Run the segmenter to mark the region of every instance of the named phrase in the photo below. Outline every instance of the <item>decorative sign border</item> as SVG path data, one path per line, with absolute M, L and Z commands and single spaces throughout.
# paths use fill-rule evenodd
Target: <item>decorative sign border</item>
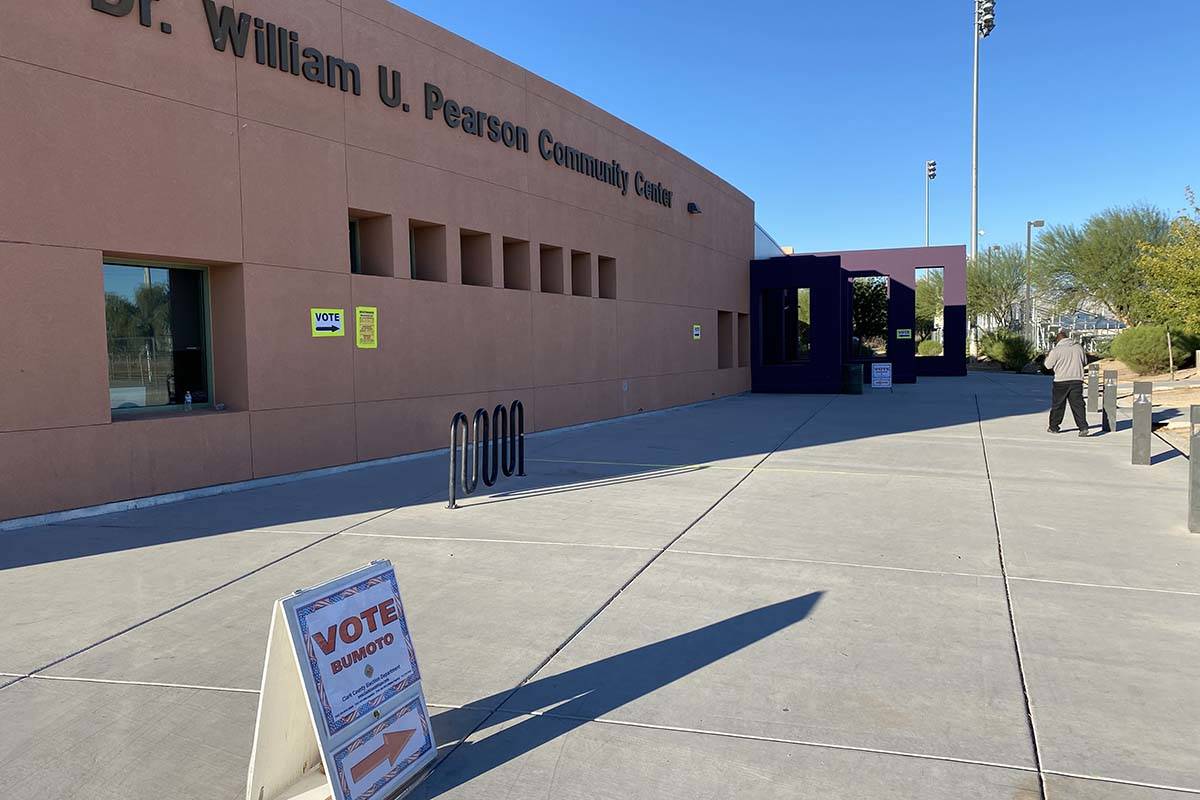
M 871 366 L 871 388 L 892 388 L 894 379 L 893 370 L 893 365 L 887 361 L 882 363 L 873 363 Z
M 363 715 L 384 704 L 420 680 L 420 675 L 394 570 L 387 571 L 367 578 L 333 593 L 306 603 L 295 608 L 294 612 L 308 660 L 308 666 L 322 712 L 328 736 L 333 737 Z M 382 692 L 361 703 L 349 712 L 335 719 L 328 698 L 309 634 L 307 619 L 314 612 L 353 596 L 366 589 L 376 586 L 386 581 L 391 586 L 399 613 L 399 619 L 411 670 L 407 677 L 394 683 Z
M 424 743 L 407 758 L 395 763 L 389 771 L 355 799 L 358 800 L 369 800 L 415 763 L 421 760 L 433 747 L 429 721 L 422 699 L 418 696 L 349 742 L 333 754 L 336 777 L 344 797 L 351 797 L 350 786 L 346 780 L 344 762 L 354 751 L 382 733 L 393 721 L 417 708 Z

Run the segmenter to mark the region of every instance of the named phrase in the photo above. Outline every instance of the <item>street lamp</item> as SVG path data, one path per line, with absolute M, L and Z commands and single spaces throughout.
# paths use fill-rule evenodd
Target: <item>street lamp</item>
M 1001 245 L 992 245 L 987 249 L 988 257 L 988 267 L 990 268 L 992 264 L 992 254 L 1000 252 L 1003 249 Z
M 975 0 L 975 10 L 973 32 L 974 65 L 972 131 L 973 144 L 972 163 L 972 201 L 971 224 L 972 228 L 971 257 L 975 259 L 978 253 L 978 173 L 979 131 L 979 93 L 980 41 L 990 35 L 995 26 L 995 0 Z
M 930 245 L 930 184 L 936 178 L 937 172 L 937 162 L 932 160 L 925 161 L 926 170 L 925 193 L 925 245 L 928 249 Z
M 1032 228 L 1044 228 L 1045 220 L 1040 219 L 1027 222 L 1026 276 L 1026 285 L 1027 331 L 1028 338 L 1032 342 L 1034 338 L 1034 331 L 1031 283 L 1031 262 Z

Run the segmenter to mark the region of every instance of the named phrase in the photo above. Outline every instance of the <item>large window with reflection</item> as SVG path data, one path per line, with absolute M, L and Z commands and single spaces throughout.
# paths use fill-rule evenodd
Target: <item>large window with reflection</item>
M 210 375 L 208 353 L 206 274 L 204 269 L 105 263 L 104 268 L 105 310 L 109 372 L 110 406 L 115 412 L 185 405 L 189 396 L 193 405 L 210 403 Z
M 807 288 L 779 288 L 764 290 L 762 295 L 763 343 L 763 363 L 768 364 L 778 364 L 804 362 L 809 361 L 811 353 L 811 290 Z
M 944 267 L 930 267 L 916 269 L 916 328 L 914 332 L 918 357 L 934 357 L 943 355 L 945 314 L 944 297 Z

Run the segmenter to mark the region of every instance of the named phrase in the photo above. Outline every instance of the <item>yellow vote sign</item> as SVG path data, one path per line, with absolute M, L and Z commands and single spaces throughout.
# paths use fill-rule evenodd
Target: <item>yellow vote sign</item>
M 355 308 L 356 340 L 356 346 L 361 349 L 378 349 L 378 307 L 364 307 L 360 306 Z
M 336 308 L 310 308 L 310 315 L 311 329 L 313 338 L 338 337 L 345 337 L 345 326 L 344 309 Z

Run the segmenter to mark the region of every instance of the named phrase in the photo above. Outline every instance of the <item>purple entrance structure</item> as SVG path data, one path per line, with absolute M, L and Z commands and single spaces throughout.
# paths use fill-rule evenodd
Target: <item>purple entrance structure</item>
M 891 362 L 895 384 L 914 383 L 920 376 L 961 376 L 966 374 L 966 247 L 958 246 L 851 251 L 774 257 L 751 263 L 751 359 L 753 392 L 842 392 L 847 365 L 879 362 Z M 925 327 L 919 329 L 916 308 L 918 273 L 942 280 L 941 319 L 923 320 Z M 854 308 L 858 279 L 867 279 L 879 305 L 868 315 Z M 941 342 L 941 355 L 917 356 L 918 340 L 922 337 Z M 857 327 L 871 326 L 869 343 Z M 886 314 L 882 314 L 882 293 L 886 290 Z

